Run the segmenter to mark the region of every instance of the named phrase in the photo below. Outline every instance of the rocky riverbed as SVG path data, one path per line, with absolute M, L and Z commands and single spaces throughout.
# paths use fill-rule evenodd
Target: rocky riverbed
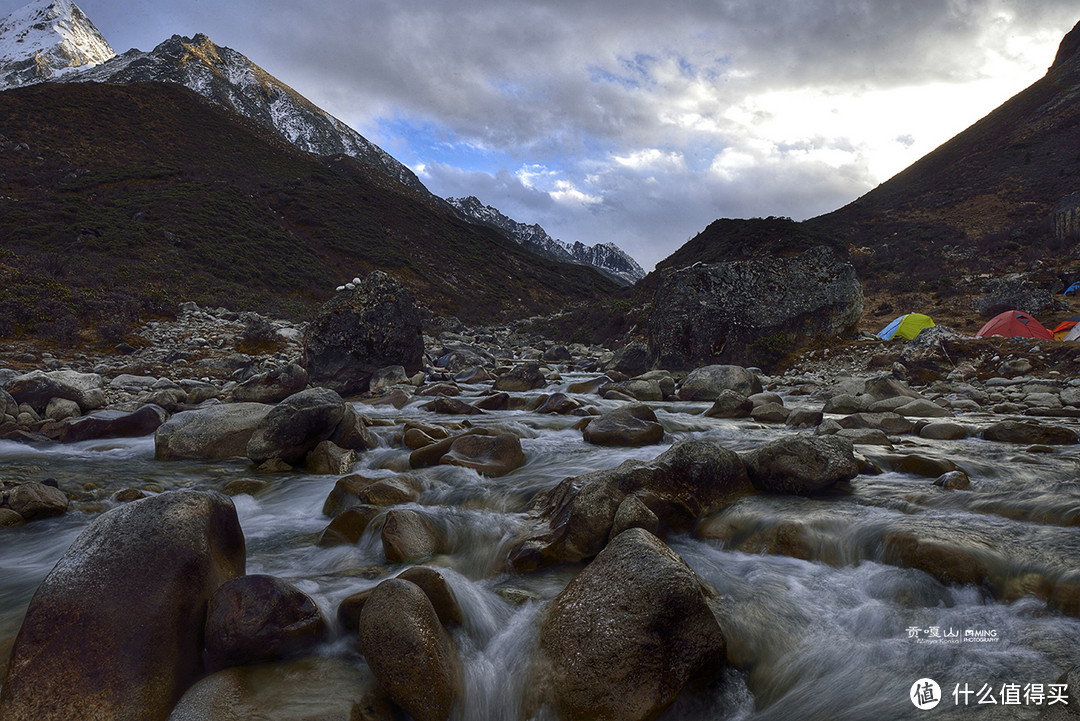
M 420 359 L 376 368 L 364 388 L 339 392 L 309 382 L 301 325 L 186 304 L 176 320 L 150 323 L 120 354 L 69 356 L 8 346 L 0 379 L 0 455 L 4 463 L 0 567 L 0 653 L 7 666 L 0 717 L 388 719 L 403 711 L 418 719 L 660 718 L 664 719 L 919 718 L 908 692 L 920 678 L 940 683 L 939 717 L 1036 718 L 1080 706 L 1073 669 L 1080 665 L 1080 483 L 1080 386 L 1061 347 L 1010 342 L 972 344 L 941 334 L 898 345 L 865 340 L 808 355 L 782 374 L 722 365 L 675 373 L 650 368 L 641 345 L 615 349 L 561 344 L 506 328 L 465 329 L 453 321 L 427 324 Z

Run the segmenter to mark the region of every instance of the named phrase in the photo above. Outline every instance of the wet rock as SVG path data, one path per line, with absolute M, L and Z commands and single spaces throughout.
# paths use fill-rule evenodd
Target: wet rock
M 662 426 L 657 422 L 655 414 L 648 406 L 635 404 L 618 408 L 592 420 L 583 430 L 583 437 L 586 442 L 596 445 L 611 446 L 641 446 L 659 442 L 663 439 L 664 431 Z
M 479 415 L 484 413 L 484 411 L 474 406 L 455 398 L 443 397 L 439 397 L 434 401 L 423 406 L 424 410 L 429 410 L 436 413 L 452 415 Z
M 528 362 L 515 367 L 505 374 L 498 377 L 493 385 L 495 391 L 522 392 L 543 387 L 546 383 L 546 379 L 540 369 L 539 362 Z
M 303 390 L 308 384 L 308 372 L 303 368 L 294 362 L 276 369 L 258 374 L 244 381 L 231 391 L 233 399 L 238 402 L 277 403 Z
M 755 487 L 762 491 L 777 493 L 811 494 L 827 490 L 837 483 L 854 478 L 858 472 L 851 441 L 839 436 L 820 436 L 801 434 L 775 440 L 742 455 L 749 478 Z
M 346 404 L 336 392 L 327 388 L 313 388 L 293 395 L 272 408 L 257 425 L 247 445 L 247 455 L 256 465 L 272 458 L 280 458 L 291 465 L 302 461 L 306 454 L 322 441 L 331 438 L 344 415 Z
M 881 429 L 861 428 L 850 429 L 846 428 L 841 428 L 833 435 L 850 440 L 854 445 L 875 445 L 888 447 L 892 448 L 892 443 L 888 436 Z
M 251 403 L 235 403 L 218 405 L 176 414 L 158 428 L 155 433 L 155 459 L 160 460 L 214 460 L 246 455 L 248 443 L 253 433 L 272 407 L 268 405 Z
M 456 384 L 447 382 L 440 382 L 425 386 L 417 390 L 416 395 L 423 396 L 455 396 L 460 395 L 461 390 Z
M 908 568 L 915 568 L 925 572 L 943 583 L 970 584 L 981 584 L 989 577 L 988 567 L 979 549 L 956 542 L 927 538 L 920 538 L 907 533 L 899 532 L 886 535 L 884 539 L 883 562 Z
M 655 535 L 660 534 L 660 521 L 656 514 L 637 496 L 631 495 L 625 497 L 619 505 L 613 519 L 609 539 L 612 539 L 629 528 L 641 528 Z
M 376 370 L 372 375 L 369 381 L 369 388 L 370 392 L 375 393 L 394 385 L 405 384 L 409 384 L 409 377 L 403 365 L 393 365 Z
M 932 422 L 922 427 L 919 432 L 920 437 L 932 440 L 957 440 L 965 438 L 969 435 L 967 428 L 961 424 L 948 422 Z
M 886 459 L 888 463 L 896 472 L 907 473 L 929 478 L 936 478 L 953 471 L 963 470 L 953 462 L 947 459 L 935 458 L 916 453 L 911 453 L 900 456 L 892 456 Z
M 153 433 L 168 420 L 168 414 L 163 407 L 153 404 L 147 404 L 132 412 L 127 412 L 107 410 L 67 421 L 61 428 L 59 438 L 64 444 L 100 438 L 141 437 Z
M 612 370 L 632 377 L 647 372 L 651 366 L 652 360 L 648 345 L 639 341 L 633 341 L 618 350 L 606 366 L 606 370 Z
M 202 633 L 208 599 L 223 582 L 245 572 L 245 541 L 231 501 L 220 494 L 197 491 L 174 491 L 116 507 L 93 521 L 67 550 L 36 591 L 14 645 L 0 703 L 0 716 L 6 719 L 68 720 L 73 719 L 164 719 L 185 690 L 202 672 Z
M 254 496 L 266 489 L 269 485 L 269 482 L 261 479 L 253 478 L 242 478 L 229 481 L 222 490 L 225 495 L 231 497 L 244 494 Z
M 370 478 L 355 474 L 339 479 L 323 505 L 323 515 L 334 517 L 352 506 L 368 504 L 378 506 L 388 506 L 411 502 L 419 498 L 422 488 L 420 481 L 414 476 L 407 474 L 401 474 L 386 478 Z
M 456 595 L 441 572 L 436 569 L 425 566 L 414 566 L 404 570 L 398 574 L 397 578 L 409 581 L 421 588 L 431 603 L 442 625 L 450 626 L 461 625 L 464 621 L 464 615 Z
M 483 428 L 474 428 L 462 434 L 440 440 L 434 443 L 415 450 L 410 455 L 409 460 L 411 468 L 423 468 L 438 465 L 441 459 L 450 449 L 456 439 L 466 435 L 490 435 L 490 431 Z
M 61 398 L 52 398 L 46 407 L 44 414 L 45 417 L 52 420 L 61 421 L 71 418 L 78 417 L 82 412 L 78 404 L 74 401 Z
M 113 500 L 114 500 L 120 503 L 126 503 L 142 499 L 146 497 L 146 495 L 141 489 L 135 488 L 128 488 L 120 491 L 113 495 Z
M 730 365 L 712 365 L 695 369 L 685 378 L 678 390 L 678 397 L 685 401 L 715 401 L 725 389 L 747 397 L 762 390 L 760 381 L 755 374 L 740 366 Z
M 934 485 L 941 487 L 947 490 L 965 490 L 970 488 L 970 480 L 967 474 L 961 470 L 951 470 L 938 477 L 933 481 Z
M 16 512 L 25 520 L 34 520 L 62 515 L 67 511 L 69 504 L 69 499 L 62 491 L 52 486 L 37 482 L 27 482 L 18 485 L 7 492 L 4 505 Z
M 686 683 L 696 675 L 716 673 L 726 654 L 726 643 L 706 600 L 709 593 L 682 559 L 652 534 L 637 528 L 620 533 L 551 603 L 542 620 L 539 635 L 543 660 L 538 666 L 538 701 L 552 704 L 562 718 L 641 720 L 655 718 L 674 701 Z
M 511 402 L 511 397 L 506 392 L 499 392 L 481 398 L 472 404 L 476 408 L 484 411 L 497 410 L 506 410 L 510 408 Z
M 490 354 L 478 347 L 463 345 L 445 348 L 435 364 L 438 368 L 443 368 L 450 372 L 455 373 L 472 368 L 479 368 L 492 366 L 494 360 Z
M 346 403 L 344 407 L 344 411 L 341 419 L 329 440 L 339 447 L 359 452 L 376 448 L 379 444 L 377 437 L 368 430 L 366 420 L 355 409 L 352 404 Z
M 787 419 L 786 424 L 796 428 L 814 428 L 823 422 L 823 413 L 820 411 L 815 411 L 807 409 L 793 409 Z
M 553 414 L 566 415 L 574 412 L 582 406 L 580 402 L 565 393 L 554 393 L 546 398 L 536 410 L 537 413 L 544 414 Z
M 1035 422 L 1006 420 L 995 423 L 985 429 L 982 435 L 985 440 L 1023 444 L 1069 445 L 1077 443 L 1077 432 L 1067 427 L 1040 424 Z
M 210 598 L 206 616 L 205 646 L 208 671 L 234 666 L 259 663 L 285 658 L 318 643 L 325 636 L 326 624 L 313 600 L 290 583 L 269 575 L 245 575 L 228 581 L 221 585 Z
M 632 400 L 641 401 L 662 401 L 664 397 L 659 381 L 653 380 L 647 380 L 631 379 L 614 385 L 613 388 L 618 390 L 630 397 Z
M 887 434 L 900 435 L 911 433 L 915 425 L 903 416 L 893 413 L 879 413 L 865 412 L 844 417 L 838 421 L 843 428 L 866 428 L 877 429 Z
M 402 365 L 408 375 L 420 370 L 423 360 L 423 344 L 420 318 L 411 293 L 395 279 L 380 271 L 373 271 L 351 291 L 338 293 L 325 304 L 305 332 L 302 365 L 308 370 L 311 384 L 324 386 L 346 396 L 368 390 L 371 377 L 377 370 L 394 365 Z
M 600 389 L 614 382 L 608 375 L 601 375 L 601 376 L 585 381 L 569 384 L 566 392 L 576 394 L 590 394 L 597 393 Z
M 362 652 L 377 680 L 393 702 L 418 721 L 446 721 L 461 693 L 460 665 L 451 640 L 442 625 L 428 597 L 420 587 L 409 581 L 395 578 L 384 581 L 377 586 L 365 602 L 358 623 L 358 633 Z
M 311 451 L 307 455 L 305 461 L 305 469 L 307 473 L 315 475 L 342 475 L 350 472 L 358 457 L 355 451 L 342 448 L 328 440 L 321 442 Z
M 828 399 L 823 407 L 823 412 L 833 414 L 853 414 L 868 411 L 871 404 L 868 397 L 845 394 L 839 394 Z
M 382 508 L 372 505 L 355 505 L 339 513 L 321 533 L 315 544 L 321 547 L 354 544 L 359 541 L 371 521 L 381 512 Z
M 414 450 L 430 445 L 437 441 L 419 428 L 410 428 L 405 431 L 402 437 L 402 443 L 407 447 Z
M 544 361 L 555 363 L 567 363 L 572 360 L 572 356 L 569 350 L 563 345 L 553 345 L 545 350 L 542 357 Z
M 393 509 L 387 512 L 381 536 L 384 553 L 390 563 L 404 563 L 421 561 L 443 550 L 444 540 L 432 524 L 417 512 L 406 509 Z
M 724 389 L 717 397 L 712 407 L 705 411 L 704 415 L 708 417 L 725 418 L 740 418 L 749 417 L 755 405 L 745 396 L 733 390 Z
M 776 361 L 795 348 L 813 340 L 819 334 L 832 338 L 852 331 L 862 313 L 862 289 L 851 265 L 837 258 L 827 247 L 814 247 L 795 257 L 781 258 L 773 257 L 696 266 L 665 274 L 656 290 L 653 309 L 648 321 L 649 347 L 660 368 L 679 370 L 710 363 L 724 362 L 755 365 Z
M 905 397 L 913 399 L 921 398 L 920 394 L 912 389 L 905 383 L 890 376 L 879 376 L 866 381 L 866 393 L 877 401 L 899 397 Z
M 537 521 L 535 531 L 516 544 L 510 553 L 510 564 L 519 572 L 564 561 L 577 561 L 595 556 L 607 542 L 620 509 L 628 497 L 634 496 L 660 520 L 660 532 L 689 528 L 698 518 L 727 506 L 743 495 L 753 492 L 741 459 L 737 454 L 708 441 L 689 440 L 679 442 L 652 461 L 627 461 L 617 467 L 565 479 L 553 489 L 537 498 L 530 513 Z M 644 518 L 634 504 L 623 510 L 633 517 Z
M 12 379 L 6 386 L 6 391 L 18 404 L 28 404 L 39 414 L 45 413 L 49 401 L 54 398 L 61 398 L 79 403 L 81 407 L 84 396 L 83 390 L 51 376 L 40 370 L 36 370 Z
M 781 404 L 773 403 L 768 403 L 755 407 L 751 413 L 751 417 L 756 421 L 764 423 L 787 423 L 791 412 Z
M 20 514 L 12 509 L 4 507 L 0 507 L 0 527 L 8 527 L 22 524 L 26 521 Z
M 476 435 L 464 435 L 454 439 L 448 451 L 440 459 L 440 464 L 471 468 L 483 475 L 491 477 L 501 477 L 525 463 L 525 457 L 518 437 L 510 433 L 502 433 L 494 436 Z
M 363 665 L 348 659 L 320 656 L 308 656 L 292 660 L 228 668 L 205 677 L 192 686 L 180 700 L 166 721 L 393 721 L 393 711 L 363 697 L 364 689 L 374 684 L 371 675 Z
M 895 413 L 908 417 L 930 417 L 934 418 L 951 417 L 953 414 L 951 410 L 942 407 L 926 399 L 917 399 L 900 406 L 895 409 Z

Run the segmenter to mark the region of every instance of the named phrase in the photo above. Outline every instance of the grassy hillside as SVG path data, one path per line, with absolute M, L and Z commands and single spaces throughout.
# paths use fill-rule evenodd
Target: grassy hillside
M 103 337 L 119 335 L 123 325 L 149 314 L 167 314 L 181 301 L 305 317 L 347 279 L 379 267 L 399 277 L 432 312 L 474 321 L 525 315 L 599 297 L 614 290 L 614 284 L 589 269 L 537 258 L 493 231 L 464 223 L 437 201 L 421 196 L 371 168 L 345 156 L 322 158 L 300 152 L 263 128 L 214 106 L 182 86 L 163 84 L 106 85 L 49 83 L 0 93 L 0 336 L 35 334 L 71 341 L 77 332 Z

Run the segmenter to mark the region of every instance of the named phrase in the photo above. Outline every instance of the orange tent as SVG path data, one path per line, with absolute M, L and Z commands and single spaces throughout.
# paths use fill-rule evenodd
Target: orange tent
M 1053 334 L 1030 315 L 1017 310 L 1010 310 L 999 314 L 986 323 L 977 333 L 976 337 L 1002 336 L 1007 337 L 1028 337 L 1046 339 L 1053 339 Z
M 1052 330 L 1052 332 L 1055 340 L 1063 340 L 1069 332 L 1080 320 L 1080 316 L 1074 316 L 1060 323 Z

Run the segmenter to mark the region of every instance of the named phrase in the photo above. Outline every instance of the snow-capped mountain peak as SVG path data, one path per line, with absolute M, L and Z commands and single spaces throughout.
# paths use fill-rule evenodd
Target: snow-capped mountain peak
M 559 261 L 592 266 L 621 283 L 631 285 L 645 276 L 645 272 L 635 260 L 612 242 L 589 246 L 576 242 L 569 244 L 553 238 L 538 224 L 528 225 L 511 219 L 492 206 L 485 205 L 473 195 L 462 198 L 447 198 L 447 202 L 468 219 L 500 229 L 513 240 L 534 253 Z
M 45 81 L 75 69 L 99 64 L 116 56 L 109 44 L 81 9 L 70 0 L 36 0 L 0 19 L 0 89 Z

